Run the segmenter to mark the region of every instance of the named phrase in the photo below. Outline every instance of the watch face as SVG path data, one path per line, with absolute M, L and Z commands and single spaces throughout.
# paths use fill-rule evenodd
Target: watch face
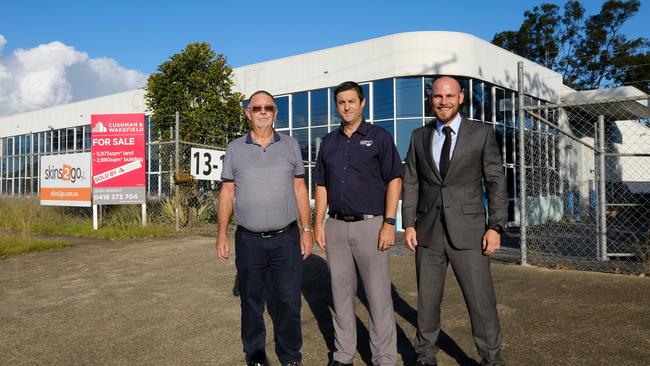
M 384 221 L 385 222 L 391 225 L 395 225 L 395 219 L 393 218 L 385 218 Z

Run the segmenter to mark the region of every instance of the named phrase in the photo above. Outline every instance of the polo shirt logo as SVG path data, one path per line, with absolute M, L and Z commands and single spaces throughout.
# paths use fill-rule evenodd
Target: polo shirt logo
M 369 147 L 373 144 L 373 140 L 361 140 L 360 143 L 362 145 L 366 145 L 364 146 Z

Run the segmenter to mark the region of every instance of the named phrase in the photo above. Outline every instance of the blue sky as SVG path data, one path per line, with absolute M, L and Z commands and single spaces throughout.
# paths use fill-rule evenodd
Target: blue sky
M 423 30 L 444 30 L 466 32 L 489 41 L 496 32 L 517 29 L 523 19 L 523 12 L 542 2 L 509 0 L 501 1 L 333 1 L 173 1 L 93 1 L 39 1 L 23 0 L 6 2 L 0 8 L 0 33 L 7 39 L 4 54 L 18 48 L 29 48 L 54 41 L 59 41 L 80 51 L 87 52 L 90 57 L 106 57 L 115 59 L 120 65 L 146 73 L 154 72 L 159 64 L 191 42 L 204 41 L 211 43 L 214 49 L 226 56 L 233 67 L 339 45 L 399 32 Z M 650 4 L 646 3 L 624 29 L 624 33 L 630 36 L 650 36 Z M 582 0 L 589 15 L 599 11 L 602 1 Z
M 495 33 L 505 30 L 517 30 L 523 19 L 523 12 L 542 2 L 509 0 L 481 1 L 382 1 L 292 1 L 213 1 L 191 0 L 182 1 L 117 0 L 55 1 L 9 0 L 0 5 L 0 116 L 131 88 L 146 81 L 146 75 L 156 71 L 157 66 L 192 42 L 207 41 L 235 67 L 406 31 L 439 30 L 466 32 L 490 41 Z M 646 1 L 639 12 L 622 30 L 630 37 L 650 37 L 650 4 Z M 582 0 L 589 16 L 599 11 L 603 0 Z M 96 90 L 89 90 L 89 85 L 96 85 Z M 27 92 L 30 85 L 37 89 Z M 564 1 L 550 1 L 563 5 Z

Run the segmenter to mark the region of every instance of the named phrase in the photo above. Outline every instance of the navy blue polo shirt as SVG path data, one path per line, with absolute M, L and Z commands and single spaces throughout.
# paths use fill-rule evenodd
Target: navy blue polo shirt
M 403 166 L 392 137 L 386 130 L 363 121 L 349 139 L 345 134 L 342 125 L 336 130 L 331 132 L 323 138 L 315 167 L 315 181 L 317 185 L 326 187 L 330 214 L 336 213 L 349 215 L 358 214 L 384 215 L 385 209 L 385 198 L 387 183 L 403 175 Z

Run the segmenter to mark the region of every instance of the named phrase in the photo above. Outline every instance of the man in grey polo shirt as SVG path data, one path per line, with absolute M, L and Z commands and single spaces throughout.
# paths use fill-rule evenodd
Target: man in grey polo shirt
M 302 261 L 311 254 L 312 244 L 308 193 L 304 178 L 305 173 L 298 143 L 294 138 L 279 134 L 272 128 L 277 114 L 277 109 L 273 96 L 262 90 L 252 94 L 245 112 L 252 125 L 251 132 L 230 143 L 226 152 L 222 174 L 222 187 L 219 195 L 218 222 L 216 246 L 218 259 L 225 261 L 229 258 L 230 244 L 227 235 L 228 223 L 234 210 L 238 225 L 235 235 L 236 265 L 239 277 L 238 287 L 241 301 L 241 334 L 247 365 L 266 365 L 264 311 L 266 303 L 274 325 L 275 351 L 282 365 L 301 365 L 301 349 L 302 341 L 300 319 L 302 272 Z M 298 215 L 303 229 L 299 231 L 296 219 Z

